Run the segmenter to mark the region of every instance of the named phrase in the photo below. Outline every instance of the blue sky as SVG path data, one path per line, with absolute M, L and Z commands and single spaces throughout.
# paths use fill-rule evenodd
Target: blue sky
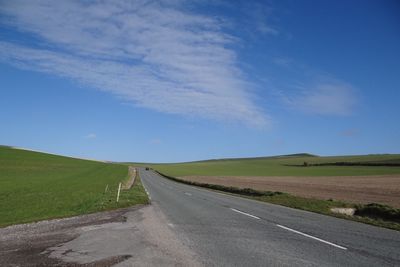
M 22 147 L 72 156 L 119 161 L 172 162 L 227 157 L 247 157 L 306 152 L 323 155 L 386 153 L 400 153 L 400 22 L 398 1 L 143 1 L 16 1 L 0 1 L 0 144 Z

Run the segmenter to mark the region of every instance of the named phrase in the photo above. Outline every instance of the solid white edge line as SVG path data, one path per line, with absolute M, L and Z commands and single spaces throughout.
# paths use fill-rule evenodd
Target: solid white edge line
M 193 194 L 186 192 L 184 194 L 189 196 L 193 196 L 191 195 Z
M 149 193 L 145 187 L 145 191 L 148 196 L 148 197 L 151 202 L 151 197 Z
M 248 213 L 243 212 L 239 210 L 233 208 L 229 208 L 232 210 L 238 213 L 251 217 L 257 219 L 261 219 L 259 217 L 252 215 Z
M 276 226 L 277 226 L 283 229 L 299 234 L 304 236 L 321 242 L 335 247 L 340 249 L 347 250 L 347 248 L 330 242 L 313 236 L 306 234 L 296 230 L 290 228 L 282 225 L 277 224 Z
M 143 182 L 142 185 L 148 197 L 150 202 L 151 202 L 151 197 L 149 193 L 144 184 Z

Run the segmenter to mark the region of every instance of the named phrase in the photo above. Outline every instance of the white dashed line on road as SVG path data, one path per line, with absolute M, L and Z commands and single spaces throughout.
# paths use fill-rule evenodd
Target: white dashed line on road
M 232 210 L 238 213 L 251 217 L 255 219 L 261 219 L 259 217 L 252 215 L 248 213 L 243 212 L 239 210 L 233 208 L 229 208 Z
M 347 248 L 333 243 L 327 241 L 310 235 L 306 234 L 296 230 L 292 229 L 288 227 L 277 224 L 277 226 L 283 229 L 296 233 L 309 238 L 316 240 L 321 242 L 335 247 L 340 249 L 347 250 Z

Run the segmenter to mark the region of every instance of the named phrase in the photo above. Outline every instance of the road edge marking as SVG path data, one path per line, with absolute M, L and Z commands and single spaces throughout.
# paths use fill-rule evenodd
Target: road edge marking
M 319 238 L 313 236 L 296 230 L 290 228 L 279 224 L 276 224 L 276 226 L 277 226 L 288 231 L 293 232 L 306 237 L 316 240 L 321 242 L 332 246 L 343 250 L 347 250 L 347 248 L 333 243 Z
M 148 197 L 150 204 L 152 200 L 150 195 L 143 182 L 142 181 L 142 185 Z
M 151 201 L 152 200 L 150 195 L 148 191 L 147 190 L 146 188 L 145 191 L 148 196 L 150 203 Z
M 254 215 L 244 212 L 241 211 L 233 208 L 230 208 L 231 210 L 244 215 L 251 217 L 255 219 L 261 220 L 260 219 L 260 218 Z

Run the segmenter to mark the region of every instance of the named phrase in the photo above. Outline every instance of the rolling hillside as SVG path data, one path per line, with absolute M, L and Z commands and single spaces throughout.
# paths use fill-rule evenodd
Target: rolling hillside
M 0 146 L 0 226 L 18 223 L 22 223 L 51 218 L 70 216 L 113 208 L 121 207 L 137 203 L 147 203 L 147 198 L 140 184 L 129 192 L 122 195 L 119 204 L 115 203 L 115 193 L 119 182 L 128 178 L 128 166 L 71 158 L 26 150 L 16 149 L 10 147 Z M 107 183 L 109 187 L 108 193 L 104 193 Z
M 303 167 L 305 161 L 308 165 L 317 164 L 321 164 L 341 162 L 364 163 L 378 163 L 384 165 L 385 163 L 396 164 L 400 164 L 400 155 L 396 154 L 390 155 L 378 155 L 346 156 L 321 157 L 305 153 L 303 154 L 286 155 L 280 156 L 252 158 L 210 160 L 193 162 L 170 164 L 150 164 L 148 165 L 166 174 L 173 176 L 188 176 L 192 175 L 213 176 L 223 175 L 228 176 L 344 176 L 373 175 L 400 174 L 400 166 L 332 166 L 328 165 Z

